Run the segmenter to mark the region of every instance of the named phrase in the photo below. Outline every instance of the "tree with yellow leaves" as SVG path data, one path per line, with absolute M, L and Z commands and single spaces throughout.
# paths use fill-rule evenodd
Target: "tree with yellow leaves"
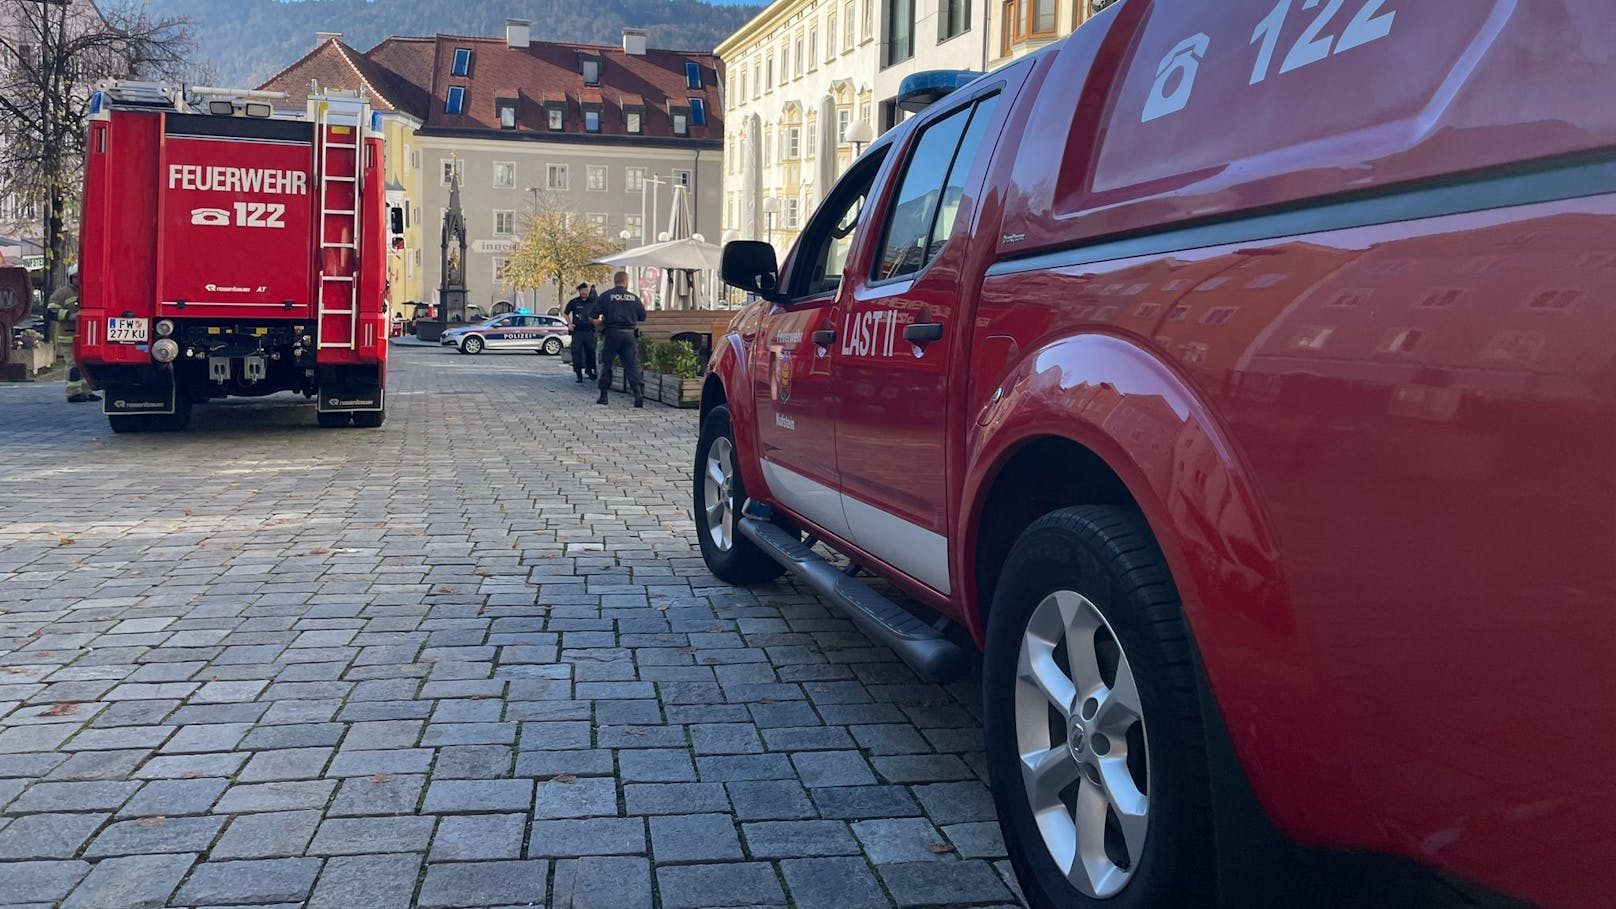
M 614 253 L 615 247 L 602 231 L 554 195 L 539 195 L 534 213 L 525 220 L 517 247 L 507 261 L 501 278 L 507 288 L 537 287 L 550 284 L 556 289 L 558 303 L 567 298 L 566 283 L 569 279 L 606 283 L 611 273 L 610 267 L 589 264 L 592 260 Z

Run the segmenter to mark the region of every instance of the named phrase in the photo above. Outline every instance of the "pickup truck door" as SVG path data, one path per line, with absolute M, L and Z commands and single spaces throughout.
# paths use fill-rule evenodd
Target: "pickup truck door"
M 836 390 L 841 401 L 836 428 L 837 461 L 840 466 L 844 508 L 859 547 L 943 596 L 951 593 L 948 559 L 947 401 L 958 390 L 956 356 L 962 355 L 972 303 L 962 279 L 979 189 L 1007 107 L 1003 81 L 941 101 L 909 140 L 868 227 L 875 241 L 850 282 L 849 298 L 840 315 L 833 358 Z
M 783 289 L 786 298 L 764 317 L 750 357 L 750 375 L 756 410 L 763 474 L 774 500 L 824 530 L 851 541 L 841 501 L 837 459 L 835 418 L 838 402 L 830 365 L 838 313 L 846 294 L 841 272 L 862 229 L 866 196 L 877 174 L 882 156 L 872 151 L 851 168 L 811 219 L 784 270 Z

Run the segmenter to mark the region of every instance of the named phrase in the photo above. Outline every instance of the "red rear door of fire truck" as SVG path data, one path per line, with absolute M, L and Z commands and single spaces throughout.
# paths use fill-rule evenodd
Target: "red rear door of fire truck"
M 169 114 L 166 119 L 160 176 L 158 251 L 158 300 L 160 316 L 244 319 L 302 319 L 312 317 L 311 281 L 314 241 L 314 126 L 308 122 Z

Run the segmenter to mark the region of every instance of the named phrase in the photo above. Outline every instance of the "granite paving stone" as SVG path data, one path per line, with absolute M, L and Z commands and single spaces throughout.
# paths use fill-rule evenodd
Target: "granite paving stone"
M 62 906 L 537 906 L 565 909 L 821 906 L 1002 905 L 1014 900 L 986 785 L 978 677 L 932 686 L 795 580 L 737 589 L 714 579 L 701 562 L 688 502 L 697 413 L 656 405 L 637 411 L 619 396 L 603 409 L 555 358 L 493 355 L 467 359 L 407 341 L 391 350 L 389 420 L 380 430 L 317 431 L 309 409 L 275 397 L 199 407 L 188 433 L 114 438 L 96 408 L 64 408 L 52 382 L 5 386 L 0 462 L 20 465 L 0 480 L 0 790 L 0 900 Z M 96 470 L 65 484 L 45 471 L 89 461 Z

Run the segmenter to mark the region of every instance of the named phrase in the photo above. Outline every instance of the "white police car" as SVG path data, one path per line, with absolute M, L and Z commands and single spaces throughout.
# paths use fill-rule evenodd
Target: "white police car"
M 442 334 L 441 345 L 455 347 L 463 354 L 477 354 L 487 350 L 531 350 L 554 355 L 569 347 L 571 340 L 567 323 L 559 316 L 512 313 L 491 318 L 480 323 L 447 330 Z

